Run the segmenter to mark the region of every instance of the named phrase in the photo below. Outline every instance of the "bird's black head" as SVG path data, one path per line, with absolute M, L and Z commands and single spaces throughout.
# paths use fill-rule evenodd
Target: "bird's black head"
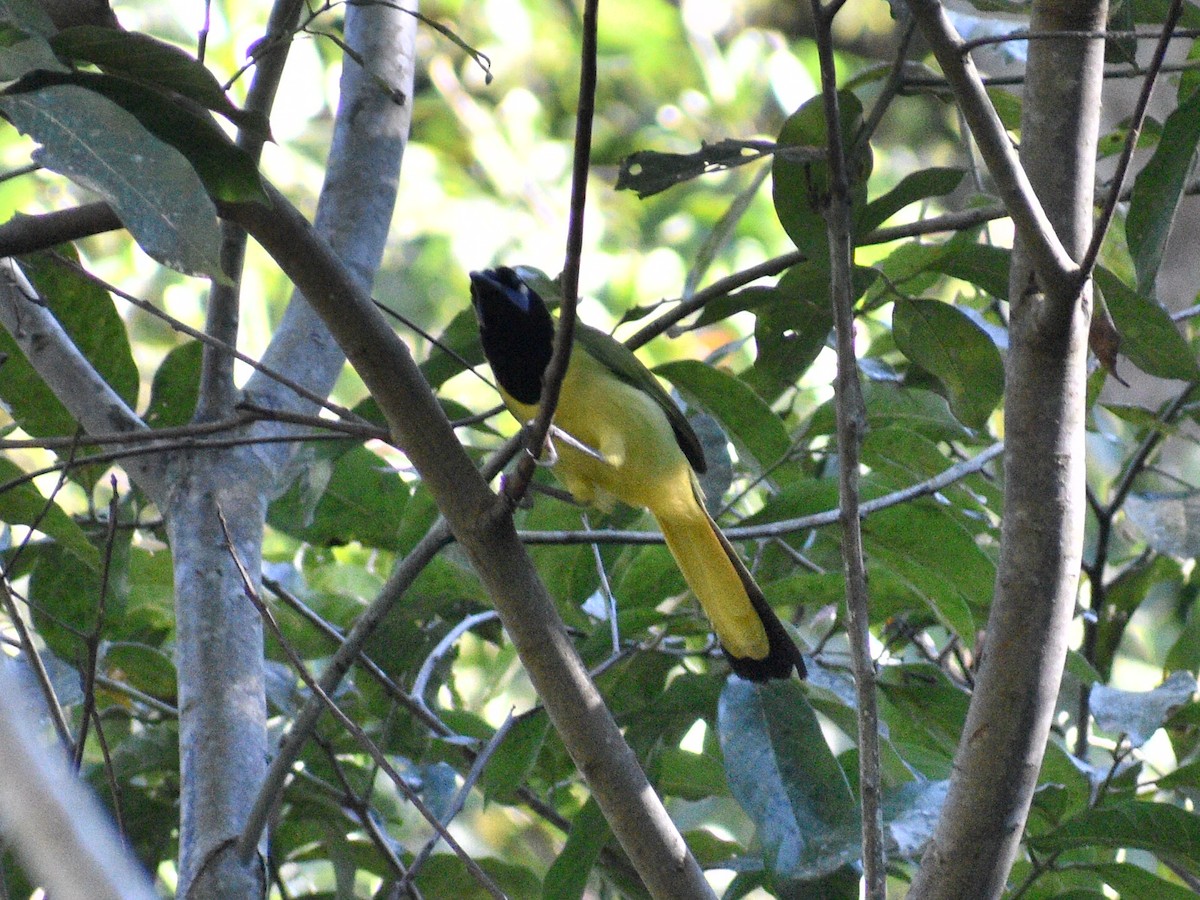
M 553 352 L 554 325 L 543 299 L 523 281 L 513 269 L 506 267 L 470 272 L 472 303 L 478 320 L 484 353 L 500 386 L 518 402 L 533 405 L 540 399 L 543 374 Z

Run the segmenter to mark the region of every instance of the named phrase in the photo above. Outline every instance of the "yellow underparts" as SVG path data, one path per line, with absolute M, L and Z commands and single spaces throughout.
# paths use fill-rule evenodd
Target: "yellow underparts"
M 703 507 L 698 484 L 662 409 L 645 393 L 616 378 L 606 367 L 576 346 L 565 378 L 554 420 L 556 426 L 603 457 L 603 462 L 561 441 L 555 442 L 558 459 L 552 470 L 577 500 L 609 510 L 615 500 L 651 511 L 660 526 L 670 550 L 688 584 L 701 603 L 726 651 L 736 658 L 765 659 L 770 651 L 766 631 L 748 596 L 741 579 L 716 534 L 716 526 Z M 507 407 L 524 423 L 535 416 L 537 409 L 503 394 Z

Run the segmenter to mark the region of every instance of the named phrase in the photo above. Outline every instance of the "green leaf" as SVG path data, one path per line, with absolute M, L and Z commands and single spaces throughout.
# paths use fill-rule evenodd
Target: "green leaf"
M 951 683 L 941 670 L 931 664 L 919 663 L 886 667 L 881 672 L 879 683 L 881 717 L 886 723 L 892 744 L 913 768 L 930 778 L 948 778 L 951 772 L 951 764 L 965 720 L 969 698 L 963 690 Z
M 857 807 L 845 775 L 826 742 L 820 724 L 799 683 L 791 680 L 758 684 L 730 677 L 721 695 L 718 708 L 718 730 L 730 790 L 757 827 L 767 870 L 788 878 L 811 879 L 830 874 L 859 857 L 859 849 L 846 841 L 847 836 L 858 833 L 859 823 Z
M 1137 274 L 1137 291 L 1143 295 L 1153 296 L 1160 263 L 1170 234 L 1174 217 L 1192 171 L 1200 138 L 1200 89 L 1179 103 L 1164 122 L 1161 138 L 1153 155 L 1137 175 L 1133 187 L 1125 229 L 1130 252 Z
M 779 146 L 772 167 L 772 194 L 777 216 L 785 231 L 801 251 L 814 260 L 828 259 L 828 246 L 823 210 L 828 203 L 829 181 L 828 165 L 824 160 L 810 161 L 813 149 L 827 154 L 828 137 L 822 96 L 818 95 L 804 104 L 784 122 L 777 141 Z M 852 195 L 856 206 L 865 201 L 866 183 L 872 167 L 871 147 L 864 145 L 856 157 L 847 161 Z M 862 121 L 862 104 L 854 94 L 843 90 L 838 95 L 843 141 L 848 144 L 858 132 Z M 796 157 L 785 150 L 790 147 L 800 148 L 802 152 Z
M 663 794 L 698 801 L 710 797 L 727 795 L 729 791 L 721 763 L 712 756 L 686 751 L 676 747 L 666 747 L 656 759 L 656 767 L 661 773 L 656 780 L 656 787 Z
M 1090 707 L 1098 728 L 1113 734 L 1124 734 L 1133 748 L 1140 747 L 1161 727 L 1174 711 L 1191 701 L 1197 687 L 1196 677 L 1189 672 L 1179 671 L 1173 673 L 1159 686 L 1149 691 L 1139 692 L 1121 690 L 1103 685 L 1094 685 L 1090 697 Z
M 938 379 L 956 416 L 969 427 L 982 429 L 1003 395 L 1004 368 L 998 349 L 984 330 L 956 307 L 936 300 L 902 299 L 896 301 L 893 319 L 893 333 L 897 346 L 912 361 Z
M 974 619 L 970 610 L 984 610 L 989 604 L 995 581 L 995 567 L 967 530 L 948 513 L 929 500 L 891 508 L 869 515 L 863 522 L 864 542 L 869 555 L 916 591 L 931 607 L 943 623 L 951 627 L 969 646 L 974 640 Z
M 174 96 L 137 82 L 105 74 L 78 72 L 64 74 L 40 72 L 23 79 L 8 89 L 12 93 L 37 92 L 51 86 L 76 86 L 105 97 L 133 115 L 151 135 L 181 153 L 193 167 L 211 197 L 228 201 L 267 202 L 267 198 L 255 161 L 246 151 L 234 144 L 209 113 Z
M 34 154 L 35 160 L 105 197 L 145 251 L 166 266 L 185 273 L 219 279 L 223 278 L 219 262 L 220 234 L 215 207 L 188 160 L 181 153 L 151 135 L 134 116 L 109 99 L 75 85 L 62 85 L 0 97 L 0 107 L 16 127 L 42 145 Z
M 915 431 L 896 425 L 870 429 L 865 437 L 862 449 L 863 461 L 870 469 L 872 483 L 885 487 L 889 491 L 899 490 L 934 477 L 952 466 L 956 461 L 940 448 L 938 443 Z M 989 508 L 976 489 L 977 478 L 965 479 L 947 487 L 941 493 L 953 500 L 953 513 L 967 513 L 957 518 L 966 524 L 970 515 L 975 528 L 983 525 L 976 514 Z
M 1023 104 L 1020 96 L 1012 91 L 999 87 L 988 87 L 986 90 L 988 97 L 992 104 L 1005 129 L 1016 134 L 1020 133 L 1022 109 Z
M 300 477 L 285 494 L 272 504 L 268 513 L 268 521 L 272 526 L 303 540 L 321 546 L 333 546 L 359 541 L 369 547 L 399 550 L 399 524 L 410 495 L 409 486 L 378 456 L 360 445 L 347 451 L 334 445 L 324 444 L 304 450 L 308 458 Z
M 427 382 L 436 390 L 446 381 L 464 370 L 462 359 L 469 365 L 480 366 L 484 361 L 479 335 L 479 326 L 473 309 L 469 304 L 457 314 L 438 338 L 439 342 L 451 352 L 447 352 L 434 348 L 427 359 L 421 363 L 420 368 Z M 485 366 L 480 374 L 491 376 Z
M 426 860 L 415 880 L 416 886 L 423 896 L 430 898 L 443 897 L 458 900 L 494 900 L 494 895 L 484 887 L 455 853 L 435 853 Z M 540 889 L 537 879 L 528 866 L 510 862 L 493 856 L 480 856 L 476 862 L 508 897 L 537 897 Z M 352 845 L 356 842 L 344 840 L 340 842 Z
M 541 896 L 547 900 L 574 900 L 583 896 L 588 877 L 601 851 L 610 838 L 610 829 L 594 798 L 590 797 L 572 820 L 572 825 L 563 849 L 547 871 L 542 888 Z
M 99 568 L 79 564 L 78 558 L 59 545 L 40 548 L 37 561 L 30 580 L 30 597 L 34 623 L 49 648 L 63 660 L 81 661 L 85 646 L 80 636 L 87 635 L 96 626 L 102 589 Z M 110 579 L 105 606 L 105 623 L 114 622 L 122 616 L 125 599 L 114 579 Z
M 1094 276 L 1096 286 L 1101 290 L 1115 325 L 1121 337 L 1121 352 L 1141 370 L 1156 377 L 1191 381 L 1200 377 L 1200 370 L 1188 344 L 1166 310 L 1143 294 L 1130 288 L 1112 272 L 1102 267 L 1097 267 Z
M 128 684 L 146 694 L 174 703 L 177 692 L 176 669 L 171 657 L 159 649 L 142 644 L 126 642 L 116 642 L 105 645 L 101 664 L 109 678 Z
M 1100 864 L 1089 867 L 1100 875 L 1108 885 L 1117 891 L 1118 896 L 1132 898 L 1154 898 L 1154 900 L 1195 900 L 1196 894 L 1191 890 L 1168 881 L 1131 862 Z
M 793 266 L 781 276 L 768 301 L 755 305 L 752 310 L 756 316 L 754 336 L 757 353 L 754 366 L 741 377 L 764 397 L 771 401 L 795 385 L 812 364 L 827 343 L 833 327 L 833 316 L 829 293 L 829 276 L 827 267 L 809 262 Z
M 895 188 L 867 204 L 861 211 L 855 223 L 856 234 L 863 237 L 878 227 L 897 212 L 912 204 L 934 197 L 943 196 L 955 190 L 965 174 L 963 169 L 934 167 L 907 174 Z
M 1103 847 L 1115 849 L 1139 849 L 1170 858 L 1195 873 L 1200 870 L 1200 817 L 1168 803 L 1133 800 L 1089 809 L 1066 821 L 1058 828 L 1031 841 L 1032 847 L 1043 852 L 1057 852 L 1083 847 Z
M 903 426 L 935 440 L 958 440 L 970 438 L 970 433 L 952 413 L 945 399 L 932 391 L 898 386 L 892 383 L 868 382 L 863 385 L 864 400 L 867 405 L 869 427 Z M 827 413 L 832 416 L 833 410 L 831 406 Z
M 694 829 L 683 834 L 686 843 L 702 868 L 722 868 L 722 864 L 736 858 L 743 849 L 736 842 L 720 838 L 707 829 Z
M 148 83 L 186 98 L 224 116 L 234 123 L 267 136 L 268 125 L 261 115 L 253 115 L 240 110 L 230 101 L 215 76 L 200 62 L 180 48 L 143 33 L 88 25 L 80 25 L 64 29 L 53 36 L 50 42 L 55 51 L 64 57 L 95 64 L 105 72 Z
M 712 414 L 720 423 L 738 448 L 751 454 L 761 467 L 769 466 L 784 458 L 791 444 L 782 421 L 751 388 L 735 376 L 725 371 L 694 360 L 682 360 L 657 367 L 654 371 L 674 384 L 687 398 Z
M 22 258 L 21 267 L 76 347 L 119 396 L 132 406 L 138 399 L 139 376 L 124 323 L 109 293 L 75 271 L 57 262 L 51 253 L 45 252 Z M 72 435 L 78 427 L 76 421 L 33 368 L 7 331 L 0 330 L 0 351 L 9 356 L 0 370 L 0 394 L 17 423 L 28 433 L 36 437 L 59 437 Z M 58 251 L 72 261 L 79 259 L 73 248 L 63 247 Z
M 972 284 L 999 300 L 1008 300 L 1011 251 L 1005 248 L 979 244 L 971 234 L 964 237 L 956 237 L 945 245 L 945 252 L 933 255 L 929 265 L 930 269 Z
M 549 721 L 546 716 L 539 713 L 524 716 L 514 724 L 492 756 L 479 781 L 479 786 L 488 801 L 511 802 L 534 768 L 549 731 Z
M 67 565 L 98 570 L 100 563 L 99 553 L 76 522 L 57 504 L 43 496 L 32 482 L 23 483 L 0 491 L 0 523 L 36 526 L 37 530 L 56 540 L 59 546 L 68 551 L 76 558 Z M 25 476 L 26 472 L 6 457 L 0 457 L 0 486 Z
M 1076 814 L 1087 807 L 1091 799 L 1092 785 L 1085 766 L 1062 747 L 1058 742 L 1052 740 L 1047 743 L 1038 780 L 1038 789 L 1033 806 L 1047 819 L 1050 825 L 1057 825 L 1066 817 Z
M 199 384 L 203 347 L 199 341 L 190 340 L 170 350 L 156 371 L 152 382 L 150 401 L 145 416 L 147 424 L 155 428 L 181 427 L 189 422 L 195 410 L 199 395 Z
M 1180 788 L 1184 788 L 1193 790 L 1200 789 L 1200 759 L 1186 764 L 1164 775 L 1155 782 L 1155 787 L 1161 790 L 1176 790 Z

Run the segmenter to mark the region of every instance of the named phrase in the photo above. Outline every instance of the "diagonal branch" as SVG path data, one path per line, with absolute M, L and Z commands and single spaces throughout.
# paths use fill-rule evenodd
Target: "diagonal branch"
M 1078 267 L 1060 241 L 1020 162 L 1010 139 L 991 102 L 978 72 L 969 56 L 964 54 L 964 43 L 938 0 L 909 0 L 909 6 L 918 22 L 954 94 L 1020 237 L 1028 246 L 1037 276 L 1045 289 L 1067 294 L 1076 282 Z
M 221 204 L 222 214 L 243 224 L 281 266 L 318 312 L 378 402 L 395 439 L 413 463 L 482 580 L 556 728 L 578 769 L 584 773 L 604 814 L 653 896 L 711 896 L 711 890 L 580 661 L 555 607 L 515 531 L 507 503 L 498 502 L 455 437 L 450 424 L 407 349 L 328 247 L 287 200 L 270 188 L 271 207 L 254 204 Z

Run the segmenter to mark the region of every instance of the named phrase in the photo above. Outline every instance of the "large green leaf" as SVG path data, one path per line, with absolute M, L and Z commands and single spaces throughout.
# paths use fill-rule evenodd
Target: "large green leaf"
M 899 425 L 872 428 L 865 437 L 862 449 L 863 461 L 871 470 L 871 482 L 892 491 L 899 490 L 927 480 L 943 472 L 957 462 L 934 441 L 922 434 Z M 991 527 L 979 514 L 984 511 L 1001 512 L 989 507 L 985 496 L 978 492 L 977 487 L 981 479 L 976 477 L 957 482 L 943 489 L 941 493 L 952 500 L 952 511 L 960 521 L 976 529 Z
M 1095 283 L 1100 289 L 1121 339 L 1120 351 L 1144 372 L 1162 378 L 1188 380 L 1200 379 L 1200 371 L 1192 351 L 1167 312 L 1144 294 L 1130 288 L 1117 276 L 1103 267 L 1098 267 L 1094 275 Z
M 53 652 L 63 660 L 80 661 L 85 648 L 82 638 L 92 632 L 98 623 L 101 596 L 105 598 L 104 619 L 106 625 L 117 621 L 122 617 L 127 596 L 116 574 L 121 567 L 115 566 L 109 570 L 109 584 L 103 585 L 99 568 L 79 564 L 79 558 L 60 545 L 39 548 L 37 562 L 30 580 L 29 595 L 34 621 L 40 635 Z
M 57 504 L 43 496 L 33 483 L 25 481 L 0 492 L 0 521 L 6 524 L 34 526 L 44 534 L 55 539 L 61 547 L 70 552 L 76 559 L 70 564 L 94 570 L 99 568 L 100 561 L 99 554 L 78 524 Z M 0 456 L 0 485 L 23 478 L 26 472 L 8 459 Z
M 902 299 L 896 301 L 893 319 L 893 335 L 898 347 L 911 361 L 930 373 L 939 381 L 956 416 L 969 427 L 982 428 L 1004 393 L 1004 366 L 998 350 L 986 332 L 974 321 L 955 306 L 935 300 Z
M 454 853 L 435 853 L 426 860 L 415 880 L 415 886 L 425 898 L 444 897 L 459 900 L 493 900 L 495 895 L 479 882 L 474 873 L 469 871 L 461 859 Z M 527 866 L 493 856 L 480 856 L 477 861 L 480 867 L 507 896 L 535 898 L 539 895 L 539 880 Z M 358 842 L 345 838 L 338 842 L 353 850 Z
M 969 440 L 973 435 L 952 413 L 945 398 L 933 391 L 899 385 L 890 382 L 866 381 L 863 385 L 863 394 L 870 427 L 902 426 L 936 440 Z M 809 428 L 809 433 L 824 434 L 833 432 L 836 411 L 832 399 L 815 413 Z
M 209 194 L 215 198 L 228 201 L 266 202 L 267 198 L 255 161 L 248 153 L 234 143 L 205 109 L 143 83 L 111 75 L 88 72 L 55 73 L 38 71 L 7 89 L 12 94 L 37 93 L 53 87 L 77 87 L 107 98 L 134 116 L 151 135 L 181 153 L 192 166 Z
M 1098 864 L 1092 867 L 1108 885 L 1117 891 L 1119 897 L 1138 898 L 1153 898 L 1153 900 L 1195 900 L 1195 892 L 1185 887 L 1168 881 L 1131 862 Z
M 241 125 L 266 133 L 267 125 L 261 116 L 254 116 L 238 109 L 229 99 L 215 76 L 200 62 L 180 48 L 143 33 L 88 25 L 79 25 L 64 29 L 51 37 L 50 44 L 63 57 L 95 64 L 105 72 L 148 83 L 180 95 Z
M 756 825 L 766 868 L 780 877 L 807 880 L 827 875 L 858 858 L 859 849 L 846 841 L 859 830 L 859 812 L 845 775 L 826 742 L 819 723 L 798 682 L 789 680 L 757 684 L 731 677 L 722 693 L 718 709 L 719 734 L 730 790 Z
M 864 544 L 869 555 L 906 583 L 929 603 L 944 623 L 952 626 L 962 640 L 970 644 L 974 642 L 973 622 L 963 617 L 968 609 L 981 610 L 987 607 L 994 587 L 995 566 L 967 530 L 948 513 L 928 500 L 890 508 L 868 516 L 863 523 Z
M 826 345 L 833 327 L 828 269 L 812 262 L 794 266 L 782 275 L 772 292 L 770 302 L 756 305 L 754 335 L 757 354 L 753 367 L 743 375 L 744 380 L 770 401 L 796 384 Z
M 971 235 L 956 237 L 946 244 L 942 253 L 934 254 L 930 262 L 930 269 L 972 284 L 999 300 L 1008 300 L 1011 249 L 981 244 Z
M 493 754 L 477 785 L 489 801 L 512 802 L 535 766 L 539 755 L 546 741 L 550 726 L 549 719 L 542 713 L 525 715 L 515 722 Z
M 1081 847 L 1097 846 L 1118 849 L 1140 849 L 1168 858 L 1195 873 L 1200 871 L 1200 816 L 1168 803 L 1131 800 L 1120 803 L 1088 809 L 1063 823 L 1059 828 L 1038 837 L 1031 842 L 1035 849 L 1045 852 L 1055 852 Z
M 905 176 L 895 188 L 867 204 L 856 219 L 856 231 L 860 237 L 875 229 L 897 212 L 914 203 L 951 193 L 959 184 L 965 174 L 963 169 L 935 167 L 916 171 Z
M 711 413 L 720 423 L 739 449 L 749 452 L 761 467 L 771 466 L 784 457 L 790 446 L 789 438 L 781 420 L 751 388 L 735 376 L 727 372 L 694 360 L 683 360 L 656 367 L 655 371 L 673 384 L 687 397 Z
M 812 149 L 827 151 L 828 139 L 823 99 L 819 94 L 804 104 L 786 120 L 778 137 L 778 146 L 772 167 L 772 193 L 777 216 L 784 229 L 799 249 L 814 260 L 828 259 L 828 248 L 823 211 L 829 200 L 830 179 L 827 162 L 809 162 Z M 866 182 L 872 168 L 871 148 L 864 144 L 847 163 L 852 201 L 858 207 L 865 200 Z M 853 93 L 842 91 L 838 95 L 841 130 L 844 144 L 849 148 L 862 122 L 862 104 Z M 789 154 L 787 148 L 800 148 L 802 156 L 798 158 Z
M 313 544 L 324 546 L 340 545 L 356 540 L 370 547 L 399 550 L 399 525 L 410 494 L 409 488 L 379 456 L 360 446 L 347 451 L 334 445 L 324 444 L 305 450 L 307 465 L 289 490 L 271 505 L 267 520 L 272 526 Z
M 882 669 L 879 681 L 880 701 L 880 716 L 886 722 L 891 742 L 913 768 L 931 778 L 947 778 L 965 719 L 969 698 L 965 691 L 953 684 L 938 667 L 922 663 L 888 667 Z
M 37 161 L 105 197 L 145 251 L 163 264 L 188 274 L 220 278 L 220 234 L 215 207 L 193 167 L 179 151 L 150 134 L 137 118 L 110 99 L 76 85 L 64 84 L 0 97 L 0 108 L 15 126 L 42 145 L 33 155 Z
M 107 292 L 72 269 L 57 263 L 49 252 L 23 258 L 21 266 L 61 326 L 83 355 L 116 393 L 130 405 L 137 402 L 139 379 L 124 322 Z M 0 351 L 9 355 L 0 371 L 0 394 L 17 423 L 28 433 L 37 437 L 68 436 L 74 433 L 78 424 L 29 363 L 7 331 L 0 330 Z M 61 252 L 73 260 L 78 258 L 70 248 L 61 248 Z
M 541 895 L 545 900 L 575 900 L 582 897 L 591 871 L 601 851 L 612 835 L 595 799 L 590 797 L 580 811 L 575 815 L 563 849 L 550 867 L 546 874 Z
M 1157 275 L 1176 211 L 1194 167 L 1200 135 L 1200 89 L 1180 102 L 1165 121 L 1159 142 L 1152 156 L 1138 173 L 1133 187 L 1125 230 L 1129 247 L 1137 274 L 1137 291 L 1146 296 L 1153 296 Z

